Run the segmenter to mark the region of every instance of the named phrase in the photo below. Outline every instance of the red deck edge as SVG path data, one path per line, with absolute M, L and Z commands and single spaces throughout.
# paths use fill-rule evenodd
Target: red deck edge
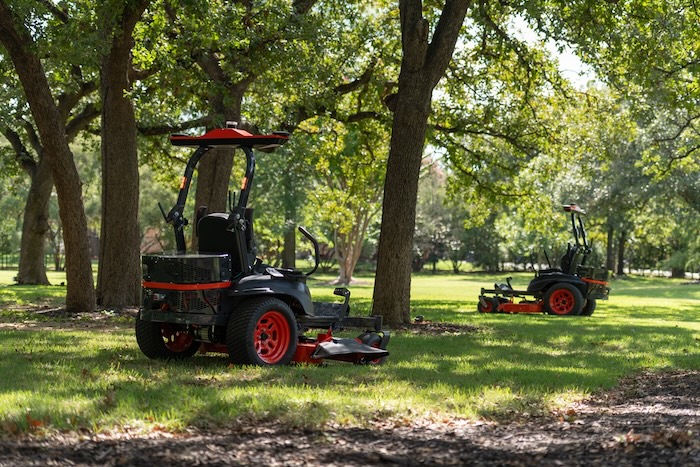
M 523 304 L 509 303 L 503 303 L 498 306 L 498 310 L 507 313 L 543 313 L 543 307 L 541 303 L 532 304 L 532 303 Z

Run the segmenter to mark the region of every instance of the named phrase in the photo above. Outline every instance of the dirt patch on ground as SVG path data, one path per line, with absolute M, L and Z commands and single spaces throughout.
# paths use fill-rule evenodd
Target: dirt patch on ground
M 477 326 L 461 324 L 443 323 L 437 322 L 421 321 L 397 327 L 392 327 L 392 331 L 398 331 L 407 332 L 412 334 L 425 335 L 455 335 L 468 333 L 480 330 Z
M 0 322 L 0 329 L 30 330 L 80 329 L 107 330 L 114 329 L 121 329 L 132 326 L 138 313 L 138 308 L 127 308 L 112 310 L 100 310 L 93 312 L 68 312 L 63 308 L 44 307 L 40 309 L 31 309 L 31 313 L 28 318 L 18 321 Z
M 614 390 L 598 394 L 586 401 L 575 404 L 558 414 L 503 423 L 456 420 L 422 421 L 389 420 L 368 428 L 350 428 L 331 424 L 322 430 L 293 430 L 279 426 L 240 422 L 234 427 L 209 431 L 193 430 L 179 434 L 155 432 L 148 435 L 124 433 L 112 434 L 55 434 L 45 437 L 21 436 L 0 438 L 0 467 L 42 466 L 47 465 L 114 466 L 118 465 L 143 466 L 157 465 L 188 466 L 197 465 L 230 466 L 258 464 L 274 466 L 317 465 L 341 466 L 380 465 L 481 465 L 520 466 L 541 465 L 692 466 L 700 464 L 700 371 L 678 371 L 662 373 L 647 373 L 624 379 Z M 105 326 L 111 321 L 110 316 L 68 316 L 56 309 L 57 325 L 62 327 Z M 420 333 L 453 333 L 472 332 L 476 328 L 436 323 L 421 323 L 407 326 L 404 331 Z

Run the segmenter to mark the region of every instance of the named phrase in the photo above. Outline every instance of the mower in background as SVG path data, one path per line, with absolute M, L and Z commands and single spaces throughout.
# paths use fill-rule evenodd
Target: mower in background
M 607 300 L 610 292 L 607 269 L 588 266 L 586 262 L 592 250 L 588 242 L 582 218 L 586 212 L 574 204 L 563 206 L 564 211 L 570 213 L 574 244 L 569 243 L 566 253 L 561 259 L 559 267 L 553 268 L 550 263 L 548 269 L 537 271 L 535 277 L 529 284 L 526 290 L 514 290 L 509 277 L 505 284 L 495 284 L 493 289 L 482 288 L 477 310 L 482 313 L 546 313 L 556 315 L 573 315 L 590 316 L 596 308 L 596 300 Z
M 270 135 L 254 135 L 236 128 L 236 124 L 227 124 L 227 128 L 210 131 L 201 136 L 171 135 L 172 145 L 196 147 L 186 166 L 175 206 L 167 213 L 161 208 L 164 218 L 174 229 L 177 252 L 142 256 L 142 304 L 136 322 L 136 340 L 143 354 L 152 359 L 186 359 L 198 352 L 220 352 L 228 354 L 232 364 L 280 365 L 292 362 L 320 363 L 326 360 L 340 360 L 357 364 L 381 363 L 388 355 L 389 332 L 382 330 L 382 316 L 350 317 L 350 292 L 345 288 L 336 288 L 334 292 L 343 302 L 333 303 L 313 302 L 305 280 L 318 268 L 319 251 L 318 242 L 305 228 L 299 226 L 299 231 L 313 244 L 316 264 L 311 271 L 270 267 L 257 258 L 253 232 L 253 210 L 247 206 L 255 169 L 254 150 L 271 151 L 287 142 L 290 134 L 278 131 Z M 198 207 L 195 222 L 197 252 L 187 252 L 184 231 L 188 221 L 184 216 L 185 203 L 196 165 L 214 147 L 238 148 L 244 153 L 246 168 L 237 202 L 229 201 L 229 212 L 209 213 L 206 207 Z M 333 333 L 347 328 L 358 328 L 362 330 L 357 338 L 335 338 Z M 312 328 L 321 330 L 314 336 L 303 335 Z

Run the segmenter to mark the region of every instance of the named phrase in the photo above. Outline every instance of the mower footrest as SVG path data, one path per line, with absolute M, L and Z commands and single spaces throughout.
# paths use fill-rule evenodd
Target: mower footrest
M 333 339 L 329 341 L 319 343 L 311 356 L 312 359 L 327 359 L 345 361 L 357 363 L 364 361 L 368 361 L 377 360 L 388 356 L 389 352 L 384 349 L 377 348 L 360 342 L 358 340 L 349 338 Z

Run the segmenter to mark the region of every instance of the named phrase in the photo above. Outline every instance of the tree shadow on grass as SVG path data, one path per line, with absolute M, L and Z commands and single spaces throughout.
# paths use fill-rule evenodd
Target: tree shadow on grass
M 336 362 L 323 366 L 298 366 L 267 368 L 230 367 L 224 355 L 198 355 L 186 362 L 149 361 L 138 350 L 131 330 L 109 334 L 98 331 L 0 331 L 0 361 L 0 398 L 20 405 L 13 410 L 1 402 L 0 422 L 12 421 L 25 430 L 31 429 L 23 411 L 31 409 L 34 419 L 47 419 L 52 426 L 70 429 L 78 427 L 138 420 L 144 423 L 170 423 L 174 426 L 219 426 L 238 420 L 278 421 L 289 426 L 322 425 L 333 419 L 364 420 L 417 411 L 442 412 L 459 416 L 508 417 L 515 413 L 547 413 L 552 398 L 559 394 L 592 392 L 613 386 L 620 377 L 648 368 L 698 368 L 700 360 L 700 331 L 692 326 L 698 318 L 682 312 L 669 312 L 690 326 L 658 324 L 659 312 L 641 307 L 626 311 L 612 305 L 601 309 L 601 316 L 564 318 L 544 315 L 484 315 L 473 312 L 455 311 L 454 304 L 427 300 L 415 304 L 425 317 L 463 325 L 450 332 L 437 334 L 394 330 L 388 362 L 381 366 L 356 366 Z M 633 317 L 627 325 L 615 320 L 623 312 Z

